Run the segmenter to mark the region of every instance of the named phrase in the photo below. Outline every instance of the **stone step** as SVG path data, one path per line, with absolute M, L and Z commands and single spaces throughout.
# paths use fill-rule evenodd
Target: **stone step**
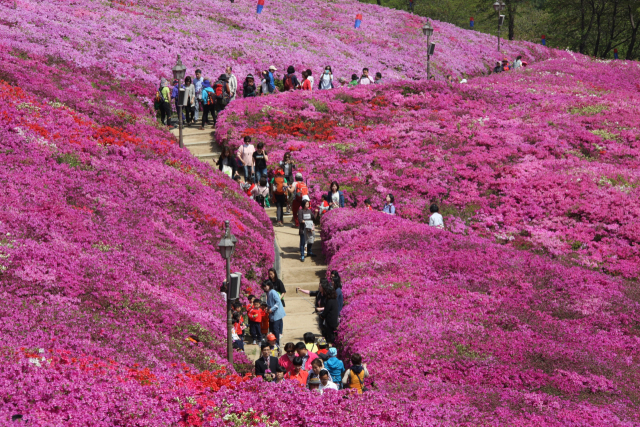
M 213 161 L 213 164 L 215 164 L 215 160 L 216 162 L 221 153 L 219 152 L 207 152 L 209 153 L 195 154 L 194 155 L 201 160 L 209 160 Z
M 326 266 L 322 265 L 319 266 L 311 265 L 311 261 L 304 260 L 309 263 L 309 267 L 291 267 L 283 266 L 282 275 L 283 283 L 319 283 L 320 279 L 326 277 Z
M 185 144 L 185 147 L 188 148 L 191 153 L 196 156 L 200 155 L 216 153 L 219 156 L 220 151 L 209 142 L 200 142 L 194 143 Z M 216 159 L 217 161 L 217 156 Z
M 211 126 L 205 126 L 205 130 L 200 130 L 200 122 L 196 125 L 186 126 L 183 127 L 183 137 L 189 135 L 197 135 L 208 136 L 213 138 L 215 134 L 215 129 L 212 129 Z M 179 135 L 179 129 L 176 123 L 175 127 L 169 131 L 176 137 Z

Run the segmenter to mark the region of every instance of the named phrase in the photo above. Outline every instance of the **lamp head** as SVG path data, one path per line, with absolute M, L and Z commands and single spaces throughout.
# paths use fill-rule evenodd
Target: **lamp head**
M 430 23 L 427 21 L 422 28 L 423 34 L 429 37 L 430 36 L 432 35 L 434 30 Z
M 186 71 L 186 67 L 182 64 L 181 60 L 180 55 L 177 55 L 177 60 L 176 64 L 172 69 L 174 79 L 178 80 L 180 82 L 184 79 Z

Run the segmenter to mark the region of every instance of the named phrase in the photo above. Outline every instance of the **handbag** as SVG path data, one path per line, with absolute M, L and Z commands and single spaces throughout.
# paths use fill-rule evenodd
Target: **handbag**
M 222 170 L 222 172 L 230 178 L 232 178 L 232 170 L 231 166 L 225 165 L 223 165 Z

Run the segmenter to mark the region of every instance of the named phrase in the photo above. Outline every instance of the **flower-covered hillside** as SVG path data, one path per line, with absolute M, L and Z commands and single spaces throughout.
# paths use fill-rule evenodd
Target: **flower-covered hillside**
M 50 392 L 41 392 L 34 385 L 50 374 L 37 370 L 39 358 L 60 355 L 100 369 L 118 365 L 144 378 L 181 372 L 181 364 L 194 369 L 208 369 L 215 364 L 224 364 L 225 303 L 218 290 L 225 274 L 225 264 L 216 246 L 223 233 L 223 221 L 229 219 L 238 241 L 231 268 L 244 274 L 244 289 L 252 292 L 273 262 L 273 234 L 266 214 L 242 194 L 228 186 L 227 177 L 215 172 L 167 140 L 127 134 L 116 128 L 97 124 L 85 116 L 54 103 L 45 103 L 14 86 L 0 82 L 0 258 L 0 331 L 3 372 L 0 378 L 0 400 L 7 411 L 32 413 L 70 406 L 79 394 L 65 401 L 66 387 L 71 387 L 70 377 L 52 375 Z M 28 357 L 34 360 L 29 375 L 23 369 Z M 91 385 L 75 382 L 79 390 L 87 390 Z M 117 401 L 117 391 L 102 398 Z M 239 355 L 238 362 L 249 362 Z M 22 381 L 14 380 L 19 371 Z
M 11 63 L 10 56 L 33 59 L 45 64 L 60 63 L 65 68 L 81 67 L 84 74 L 107 73 L 129 86 L 131 82 L 148 89 L 156 86 L 161 76 L 169 77 L 177 54 L 181 54 L 190 75 L 199 67 L 212 77 L 222 74 L 226 65 L 234 65 L 236 75 L 240 77 L 263 70 L 273 63 L 282 72 L 290 65 L 303 69 L 319 70 L 329 63 L 334 67 L 336 76 L 348 78 L 366 66 L 391 78 L 425 78 L 427 40 L 420 31 L 425 19 L 410 14 L 350 0 L 331 1 L 313 0 L 302 2 L 267 1 L 261 15 L 256 14 L 256 2 L 217 0 L 193 0 L 187 5 L 176 0 L 68 1 L 56 0 L 43 3 L 33 0 L 17 0 L 15 10 L 12 1 L 1 2 L 0 49 L 2 61 Z M 531 62 L 561 53 L 532 43 L 504 41 L 503 52 L 497 52 L 495 38 L 485 34 L 461 29 L 447 23 L 433 22 L 435 33 L 431 39 L 438 46 L 431 68 L 437 76 L 447 73 L 471 75 L 486 72 L 495 60 L 522 54 Z M 29 72 L 28 85 L 37 86 L 43 83 L 36 73 Z M 357 13 L 363 14 L 363 24 L 358 30 L 353 27 Z M 70 91 L 81 89 L 69 82 Z M 139 95 L 134 88 L 130 94 Z
M 362 353 L 378 389 L 388 392 L 413 411 L 436 406 L 445 414 L 465 414 L 449 425 L 535 426 L 629 426 L 638 424 L 640 391 L 639 294 L 637 284 L 577 267 L 568 267 L 544 257 L 506 247 L 472 236 L 462 236 L 432 227 L 381 213 L 359 210 L 341 209 L 330 213 L 323 219 L 322 228 L 325 251 L 330 258 L 329 268 L 341 272 L 345 301 L 339 334 L 345 353 Z
M 539 251 L 566 258 L 581 265 L 631 277 L 640 274 L 640 188 L 640 121 L 640 94 L 636 83 L 640 77 L 638 63 L 616 61 L 605 63 L 579 58 L 548 60 L 523 70 L 473 79 L 468 83 L 448 87 L 445 83 L 399 84 L 294 94 L 232 104 L 225 112 L 225 124 L 219 128 L 219 138 L 237 144 L 242 134 L 252 134 L 257 141 L 264 141 L 274 163 L 288 150 L 314 186 L 316 200 L 331 181 L 338 180 L 350 201 L 370 198 L 379 210 L 387 193 L 395 194 L 397 210 L 402 217 L 425 220 L 430 202 L 439 203 L 448 229 L 455 232 L 480 235 L 521 248 Z

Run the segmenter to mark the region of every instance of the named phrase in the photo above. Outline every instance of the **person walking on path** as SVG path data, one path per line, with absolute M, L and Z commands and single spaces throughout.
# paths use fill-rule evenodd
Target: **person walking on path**
M 250 136 L 245 136 L 243 140 L 243 144 L 239 147 L 237 152 L 237 156 L 239 163 L 243 170 L 244 176 L 246 182 L 251 182 L 253 174 L 253 154 L 255 150 L 254 146 L 251 143 L 252 140 Z
M 326 66 L 321 77 L 320 78 L 319 82 L 318 89 L 323 90 L 333 89 L 334 87 L 333 80 L 333 76 L 331 66 Z
M 268 371 L 275 375 L 276 371 L 278 367 L 278 358 L 270 355 L 271 350 L 269 344 L 265 343 L 261 345 L 261 356 L 255 363 L 255 376 L 263 376 Z
M 335 332 L 338 327 L 338 321 L 340 313 L 339 304 L 338 304 L 336 291 L 326 282 L 323 287 L 325 288 L 325 297 L 326 299 L 324 309 L 320 314 L 320 318 L 324 321 L 322 328 L 323 335 L 329 344 L 333 344 L 335 340 Z
M 292 362 L 294 368 L 285 375 L 285 379 L 295 380 L 299 382 L 302 386 L 306 386 L 308 376 L 308 372 L 302 369 L 302 365 L 303 363 L 301 357 L 295 357 Z
M 394 197 L 391 193 L 386 196 L 385 202 L 384 209 L 383 207 L 383 212 L 391 215 L 395 215 L 396 214 L 396 210 L 394 204 Z
M 287 73 L 283 79 L 283 85 L 284 91 L 291 91 L 299 88 L 300 84 L 295 74 L 295 69 L 292 65 L 287 68 Z
M 443 218 L 441 214 L 439 212 L 439 207 L 435 203 L 430 205 L 430 211 L 432 214 L 429 220 L 429 225 L 435 227 L 442 229 L 444 228 Z
M 332 287 L 336 290 L 338 304 L 339 312 L 341 312 L 344 305 L 344 300 L 342 290 L 342 286 L 341 279 L 337 270 L 331 270 L 331 281 Z
M 171 128 L 171 103 L 170 105 L 171 91 L 168 82 L 165 78 L 162 78 L 158 92 L 159 92 L 159 108 L 161 116 L 161 122 L 165 125 Z
M 250 73 L 245 79 L 244 83 L 243 84 L 243 98 L 251 97 L 255 97 L 258 95 L 257 90 L 257 88 L 255 84 L 254 76 Z
M 257 146 L 257 150 L 252 154 L 252 163 L 256 179 L 256 181 L 260 181 L 261 177 L 267 178 L 268 171 L 267 170 L 267 162 L 269 161 L 267 153 L 264 149 L 264 142 L 259 142 Z
M 261 301 L 255 298 L 252 309 L 247 312 L 249 321 L 250 331 L 251 336 L 253 340 L 253 345 L 255 345 L 261 341 L 262 339 L 261 327 L 262 317 L 267 314 L 262 310 L 261 305 Z
M 202 120 L 200 130 L 204 130 L 205 125 L 209 125 L 208 117 L 215 103 L 215 94 L 211 86 L 209 78 L 205 78 L 202 85 L 203 88 L 202 93 L 202 99 L 203 109 Z
M 369 76 L 369 69 L 367 68 L 363 68 L 362 75 L 358 81 L 359 86 L 360 85 L 364 85 L 373 84 L 374 80 Z
M 225 72 L 226 70 L 226 75 L 230 91 L 230 94 L 229 101 L 232 101 L 236 99 L 237 90 L 238 84 L 236 76 L 233 74 L 231 66 L 227 66 Z
M 302 204 L 300 209 L 298 212 L 299 232 L 300 238 L 300 246 L 301 262 L 304 262 L 305 258 L 305 245 L 307 250 L 307 257 L 313 257 L 317 256 L 312 251 L 312 246 L 314 242 L 314 236 L 315 226 L 313 221 L 319 212 L 310 210 L 310 201 L 308 195 L 302 196 Z
M 299 288 L 296 289 L 297 292 L 303 293 L 315 298 L 314 305 L 316 313 L 323 311 L 325 303 L 324 287 L 322 285 L 322 280 L 317 291 L 310 291 L 305 289 Z
M 216 164 L 221 172 L 232 178 L 237 174 L 237 163 L 235 157 L 231 154 L 231 150 L 228 145 L 222 148 L 222 152 Z
M 325 363 L 325 367 L 329 372 L 331 376 L 333 382 L 337 384 L 338 388 L 342 388 L 342 379 L 345 372 L 345 368 L 343 363 L 337 356 L 337 350 L 334 346 L 329 349 L 329 358 Z
M 279 346 L 280 343 L 280 337 L 283 331 L 283 319 L 286 315 L 285 311 L 278 294 L 272 287 L 272 285 L 268 280 L 262 283 L 262 289 L 267 295 L 267 302 L 270 325 L 271 332 L 276 336 L 276 341 Z
M 261 176 L 259 179 L 258 184 L 252 189 L 251 194 L 252 197 L 261 207 L 266 208 L 266 202 L 269 196 L 269 190 L 266 176 Z
M 319 379 L 321 383 L 319 389 L 320 393 L 323 394 L 325 390 L 339 390 L 338 386 L 330 379 L 332 378 L 329 373 L 326 369 L 322 369 L 319 374 Z
M 186 120 L 186 124 L 190 125 L 194 123 L 195 111 L 196 100 L 195 95 L 195 86 L 192 82 L 192 78 L 188 75 L 185 79 L 185 93 L 183 105 L 183 108 L 185 112 Z
M 221 74 L 218 79 L 213 86 L 213 89 L 215 93 L 215 101 L 213 112 L 213 128 L 215 128 L 219 114 L 228 105 L 230 97 L 231 91 L 228 83 L 226 74 Z
M 296 349 L 297 355 L 301 358 L 303 363 L 301 368 L 309 372 L 312 368 L 312 362 L 318 358 L 317 354 L 309 351 L 306 347 L 305 342 L 298 342 L 296 345 Z
M 194 122 L 198 123 L 199 117 L 199 113 L 203 110 L 202 99 L 202 95 L 204 78 L 202 77 L 202 73 L 200 69 L 196 69 L 196 76 L 194 81 L 195 93 L 195 111 Z
M 366 364 L 362 364 L 362 358 L 360 354 L 356 353 L 351 356 L 352 367 L 346 371 L 342 379 L 342 383 L 349 388 L 356 389 L 358 394 L 362 394 L 366 389 L 364 382 L 365 378 L 370 376 L 366 366 Z
M 287 342 L 284 347 L 284 353 L 279 359 L 279 365 L 285 368 L 286 372 L 290 372 L 293 368 L 293 361 L 296 356 L 296 348 L 294 342 Z
M 283 283 L 278 277 L 276 270 L 273 268 L 268 269 L 268 279 L 272 284 L 273 289 L 280 295 L 280 299 L 283 307 L 286 307 L 284 299 L 286 292 L 286 288 Z
M 283 215 L 284 207 L 287 206 L 287 183 L 285 179 L 283 170 L 279 167 L 276 171 L 276 175 L 273 179 L 273 193 L 277 208 L 276 215 L 276 227 L 283 227 Z
M 293 198 L 292 207 L 293 219 L 294 227 L 299 228 L 300 226 L 298 215 L 300 208 L 302 204 L 302 198 L 306 195 L 308 199 L 308 188 L 304 182 L 302 174 L 298 172 L 295 177 L 295 181 L 293 185 L 289 187 L 289 191 Z

